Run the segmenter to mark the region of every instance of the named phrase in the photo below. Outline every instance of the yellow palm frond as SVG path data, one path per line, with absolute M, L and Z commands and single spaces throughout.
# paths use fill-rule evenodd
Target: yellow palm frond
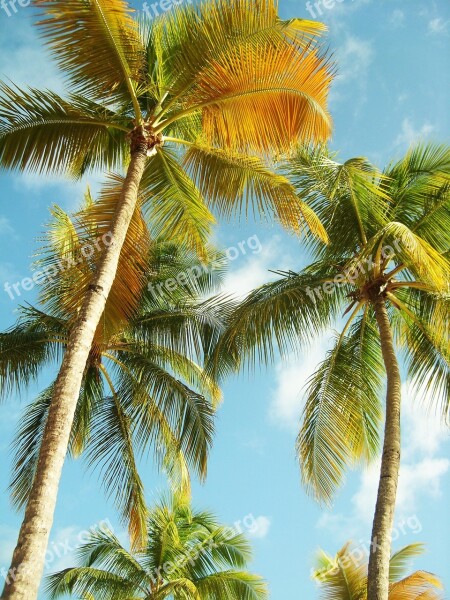
M 230 49 L 208 65 L 198 74 L 195 85 L 185 97 L 185 109 L 157 126 L 162 129 L 185 114 L 201 110 L 203 121 L 203 132 L 209 144 L 245 151 L 250 149 L 269 153 L 288 151 L 299 141 L 323 142 L 329 138 L 331 131 L 331 119 L 326 107 L 327 97 L 332 75 L 326 60 L 313 48 L 302 48 L 293 44 L 261 45 L 248 43 Z
M 324 242 L 328 240 L 326 232 L 314 211 L 296 195 L 295 189 L 285 177 L 270 170 L 260 158 L 213 147 L 199 141 L 190 146 L 184 158 L 184 164 L 206 200 L 228 218 L 237 213 L 247 215 L 253 204 L 253 215 L 270 219 L 274 214 L 284 226 L 300 233 L 305 223 L 310 232 Z

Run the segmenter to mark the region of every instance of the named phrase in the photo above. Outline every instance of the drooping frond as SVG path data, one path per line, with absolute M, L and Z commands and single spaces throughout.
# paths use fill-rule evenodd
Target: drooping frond
M 421 290 L 407 289 L 397 290 L 393 300 L 398 306 L 397 317 L 393 323 L 397 341 L 405 356 L 408 378 L 418 399 L 422 399 L 430 409 L 439 407 L 444 418 L 448 421 L 450 417 L 450 298 L 448 294 L 440 295 L 429 294 Z
M 30 307 L 21 308 L 21 313 L 17 324 L 5 332 L 0 334 L 0 395 L 9 393 L 13 390 L 21 390 L 36 379 L 42 368 L 47 364 L 60 358 L 66 338 L 66 331 L 59 320 Z
M 134 594 L 137 593 L 136 586 L 131 583 L 125 578 L 105 570 L 97 569 L 89 567 L 78 567 L 80 568 L 67 569 L 59 573 L 49 576 L 46 587 L 49 598 L 54 599 L 63 597 L 68 594 L 76 594 L 82 598 L 90 595 L 99 600 L 128 600 L 139 597 Z
M 219 573 L 211 575 L 195 581 L 195 586 L 199 594 L 199 598 L 204 597 L 220 598 L 223 597 L 232 600 L 265 600 L 268 596 L 268 588 L 266 583 L 261 577 L 247 572 L 231 571 L 224 571 Z
M 414 558 L 423 554 L 425 550 L 424 544 L 420 543 L 416 543 L 403 547 L 392 555 L 390 562 L 389 579 L 391 583 L 399 582 L 402 578 L 406 576 L 411 563 Z
M 33 483 L 43 435 L 49 409 L 53 393 L 53 384 L 39 395 L 35 401 L 26 407 L 13 443 L 14 452 L 13 467 L 9 488 L 11 493 L 11 499 L 14 506 L 19 509 L 26 505 Z
M 190 146 L 184 158 L 184 163 L 206 200 L 228 218 L 240 214 L 247 216 L 250 208 L 254 216 L 259 216 L 269 220 L 274 216 L 290 229 L 300 231 L 305 224 L 313 234 L 326 243 L 328 238 L 324 228 L 312 209 L 298 198 L 293 187 L 285 177 L 270 170 L 260 158 L 212 147 L 199 141 Z
M 106 493 L 114 496 L 117 507 L 120 511 L 123 522 L 128 524 L 131 542 L 134 547 L 141 548 L 145 541 L 147 533 L 146 523 L 147 511 L 143 484 L 138 472 L 132 433 L 132 424 L 121 403 L 118 395 L 114 395 L 104 399 L 95 414 L 92 424 L 91 442 L 86 449 L 86 456 L 90 467 L 100 468 L 102 475 Z
M 335 294 L 321 294 L 322 284 L 330 279 L 327 271 L 317 271 L 313 265 L 310 271 L 286 274 L 279 280 L 262 286 L 249 294 L 247 298 L 237 305 L 225 324 L 226 328 L 209 360 L 208 368 L 217 376 L 222 377 L 230 371 L 235 371 L 247 360 L 251 366 L 258 360 L 264 363 L 272 362 L 277 348 L 283 355 L 292 350 L 298 350 L 300 346 L 310 342 L 324 331 L 333 321 L 341 306 L 341 297 L 346 287 L 337 288 Z M 229 301 L 225 301 L 225 311 L 230 312 Z
M 136 21 L 132 17 L 132 11 L 125 0 L 88 0 L 81 3 L 77 0 L 34 0 L 33 4 L 39 8 L 42 16 L 39 25 L 53 55 L 73 89 L 81 95 L 101 99 L 127 101 L 131 103 L 135 99 L 137 90 L 143 83 L 144 48 L 141 44 Z M 141 117 L 138 112 L 135 117 Z
M 26 91 L 0 83 L 0 163 L 3 168 L 24 169 L 41 173 L 65 173 L 70 172 L 77 176 L 90 169 L 108 169 L 120 168 L 126 159 L 129 151 L 124 136 L 130 130 L 129 119 L 118 116 L 110 110 L 81 96 L 71 96 L 66 100 L 51 92 L 32 89 Z
M 342 481 L 344 471 L 362 459 L 369 460 L 375 457 L 379 449 L 379 435 L 382 418 L 382 407 L 379 399 L 383 370 L 378 337 L 372 318 L 364 314 L 354 325 L 349 336 L 337 338 L 335 345 L 310 379 L 307 386 L 302 428 L 298 437 L 297 446 L 303 481 L 307 489 L 316 499 L 330 503 L 336 489 Z

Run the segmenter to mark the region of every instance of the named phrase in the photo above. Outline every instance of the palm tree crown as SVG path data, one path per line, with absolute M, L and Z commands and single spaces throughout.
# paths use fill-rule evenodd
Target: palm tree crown
M 162 600 L 172 598 L 188 600 L 264 600 L 268 597 L 266 586 L 261 578 L 244 570 L 251 557 L 250 545 L 242 534 L 219 524 L 215 516 L 205 511 L 196 511 L 178 497 L 174 497 L 161 503 L 150 512 L 148 528 L 149 535 L 146 547 L 142 552 L 131 554 L 122 546 L 116 536 L 107 531 L 97 532 L 79 551 L 81 566 L 65 570 L 50 577 L 47 588 L 51 598 L 58 598 L 67 594 L 75 594 L 89 600 Z
M 448 344 L 450 320 L 449 270 L 450 226 L 450 151 L 448 147 L 430 145 L 413 149 L 401 160 L 379 173 L 363 159 L 352 159 L 343 164 L 336 163 L 326 152 L 301 149 L 288 167 L 300 196 L 316 210 L 331 238 L 327 246 L 311 241 L 308 248 L 317 260 L 301 272 L 280 273 L 281 278 L 254 291 L 237 308 L 209 364 L 215 374 L 224 375 L 230 370 L 238 368 L 244 359 L 268 361 L 274 357 L 276 347 L 284 354 L 293 347 L 297 349 L 326 332 L 334 324 L 343 323 L 332 348 L 307 385 L 303 425 L 297 441 L 303 479 L 309 490 L 319 499 L 330 500 L 345 468 L 360 459 L 377 456 L 382 412 L 380 397 L 384 371 L 374 307 L 379 296 L 386 299 L 397 342 L 405 357 L 408 376 L 418 394 L 426 392 L 448 417 L 450 404 L 450 357 Z
M 164 467 L 176 488 L 189 494 L 189 467 L 193 468 L 202 479 L 206 476 L 208 450 L 212 442 L 215 409 L 220 399 L 220 391 L 215 383 L 204 374 L 198 362 L 219 324 L 212 304 L 198 301 L 199 295 L 210 293 L 221 279 L 221 267 L 206 268 L 192 255 L 186 254 L 172 244 L 151 241 L 142 214 L 137 210 L 132 221 L 119 265 L 118 274 L 108 299 L 103 319 L 97 329 L 85 371 L 72 430 L 69 451 L 74 457 L 84 454 L 90 466 L 100 467 L 107 492 L 114 495 L 124 521 L 129 522 L 132 543 L 141 544 L 146 533 L 147 511 L 142 483 L 137 469 L 138 457 L 153 448 L 159 465 Z M 106 187 L 99 202 L 94 202 L 88 193 L 86 205 L 73 219 L 58 207 L 54 208 L 46 244 L 39 256 L 38 264 L 44 273 L 57 264 L 65 266 L 57 276 L 44 282 L 41 291 L 42 308 L 22 307 L 18 323 L 7 332 L 0 334 L 0 373 L 6 388 L 21 387 L 37 376 L 43 366 L 61 357 L 83 298 L 82 290 L 94 276 L 97 251 L 85 253 L 86 248 L 95 249 L 94 242 L 107 231 L 108 217 L 114 205 L 114 194 Z M 26 409 L 15 441 L 16 455 L 11 487 L 14 504 L 20 508 L 27 502 L 36 472 L 41 442 L 53 393 L 53 383 Z M 183 274 L 182 285 L 170 293 L 155 293 L 157 282 Z

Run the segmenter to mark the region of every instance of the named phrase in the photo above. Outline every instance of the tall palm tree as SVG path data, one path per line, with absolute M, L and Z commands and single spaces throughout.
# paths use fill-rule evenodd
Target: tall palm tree
M 323 141 L 330 135 L 331 122 L 325 105 L 332 72 L 314 41 L 324 26 L 308 21 L 279 19 L 276 0 L 209 0 L 194 6 L 175 7 L 160 19 L 146 25 L 133 20 L 128 4 L 122 0 L 33 0 L 43 15 L 40 25 L 52 53 L 65 75 L 69 90 L 67 99 L 49 91 L 20 89 L 3 84 L 0 100 L 0 163 L 3 167 L 48 172 L 70 172 L 75 177 L 92 168 L 111 169 L 128 166 L 112 224 L 113 242 L 103 253 L 71 335 L 55 386 L 34 487 L 29 500 L 12 565 L 16 572 L 15 582 L 4 591 L 4 599 L 35 600 L 56 501 L 58 484 L 88 355 L 114 279 L 121 250 L 135 208 L 139 186 L 144 188 L 153 227 L 167 235 L 177 235 L 202 252 L 213 219 L 203 198 L 229 214 L 253 200 L 256 211 L 269 215 L 274 212 L 285 223 L 296 226 L 305 221 L 319 237 L 327 237 L 314 213 L 294 199 L 291 186 L 284 178 L 274 175 L 259 156 L 287 151 L 297 139 Z
M 139 553 L 129 554 L 112 532 L 100 531 L 92 534 L 90 539 L 79 551 L 80 567 L 70 568 L 49 577 L 47 589 L 50 598 L 54 599 L 69 594 L 89 600 L 100 598 L 104 600 L 161 600 L 173 598 L 188 600 L 265 600 L 268 596 L 266 586 L 261 578 L 245 570 L 247 564 L 251 557 L 251 547 L 243 534 L 220 525 L 213 514 L 203 511 L 196 511 L 178 497 L 163 501 L 152 510 L 149 517 L 149 535 L 146 547 Z
M 271 361 L 277 348 L 284 354 L 293 347 L 298 349 L 336 325 L 340 328 L 332 348 L 308 382 L 302 427 L 298 439 L 297 447 L 304 485 L 317 499 L 330 502 L 336 488 L 341 482 L 345 468 L 378 455 L 382 407 L 380 399 L 383 386 L 387 382 L 384 443 L 369 566 L 368 600 L 387 600 L 391 532 L 393 524 L 400 460 L 400 411 L 402 382 L 398 358 L 403 354 L 407 374 L 418 396 L 423 395 L 436 406 L 440 403 L 443 415 L 448 421 L 450 404 L 450 351 L 448 343 L 450 328 L 449 254 L 450 244 L 450 148 L 432 145 L 415 147 L 402 159 L 380 174 L 363 159 L 353 159 L 340 165 L 324 152 L 301 149 L 289 167 L 298 193 L 317 213 L 329 232 L 330 242 L 326 248 L 314 242 L 308 246 L 315 262 L 298 273 L 280 273 L 281 278 L 254 291 L 237 307 L 210 361 L 210 369 L 220 376 L 239 368 L 243 359 Z
M 353 548 L 348 543 L 333 557 L 322 551 L 318 555 L 316 568 L 313 573 L 313 578 L 317 583 L 321 591 L 321 600 L 367 600 L 367 558 L 359 548 Z M 443 600 L 442 592 L 443 586 L 439 579 L 431 573 L 418 571 L 408 575 L 408 569 L 412 559 L 424 552 L 424 545 L 415 543 L 407 546 L 394 553 L 391 557 L 389 565 L 389 600 Z
M 220 399 L 220 390 L 196 363 L 219 325 L 214 306 L 207 302 L 199 302 L 199 296 L 210 295 L 219 283 L 223 271 L 220 259 L 211 266 L 201 264 L 196 256 L 173 244 L 150 240 L 144 218 L 137 208 L 134 214 L 119 262 L 118 275 L 112 287 L 101 323 L 97 329 L 84 373 L 70 438 L 69 451 L 73 457 L 86 456 L 88 465 L 100 469 L 107 493 L 114 495 L 123 520 L 128 522 L 132 546 L 141 547 L 145 542 L 147 513 L 143 485 L 137 469 L 138 457 L 153 449 L 158 463 L 169 475 L 176 489 L 189 494 L 191 466 L 203 479 L 206 475 L 208 451 L 212 441 L 214 411 Z M 67 344 L 83 299 L 82 289 L 95 274 L 95 242 L 103 235 L 116 198 L 107 187 L 96 204 L 88 193 L 84 208 L 72 218 L 60 208 L 54 206 L 45 245 L 38 255 L 37 268 L 54 277 L 43 282 L 40 295 L 43 308 L 21 307 L 19 320 L 10 330 L 0 335 L 0 373 L 8 391 L 21 388 L 37 377 L 42 368 L 59 360 Z M 20 509 L 27 503 L 36 476 L 40 450 L 52 399 L 53 383 L 24 412 L 15 441 L 16 453 L 11 487 L 13 503 Z M 169 280 L 181 282 L 170 293 L 157 284 Z M 58 264 L 65 266 L 56 277 L 51 268 Z

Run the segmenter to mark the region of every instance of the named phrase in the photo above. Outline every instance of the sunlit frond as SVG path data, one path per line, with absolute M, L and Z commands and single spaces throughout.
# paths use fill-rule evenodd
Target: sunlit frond
M 130 101 L 135 97 L 137 89 L 143 82 L 144 49 L 140 42 L 137 25 L 128 3 L 123 0 L 91 0 L 81 3 L 77 0 L 34 0 L 33 4 L 39 8 L 42 18 L 39 25 L 55 59 L 68 79 L 72 89 L 85 96 Z M 134 116 L 139 118 L 139 113 Z
M 228 218 L 232 216 L 242 214 L 246 216 L 250 209 L 257 216 L 270 220 L 274 216 L 290 229 L 300 231 L 305 224 L 313 234 L 326 243 L 328 238 L 324 228 L 312 209 L 298 198 L 293 187 L 285 177 L 270 170 L 260 158 L 212 147 L 200 142 L 189 146 L 184 158 L 184 163 L 206 200 Z

